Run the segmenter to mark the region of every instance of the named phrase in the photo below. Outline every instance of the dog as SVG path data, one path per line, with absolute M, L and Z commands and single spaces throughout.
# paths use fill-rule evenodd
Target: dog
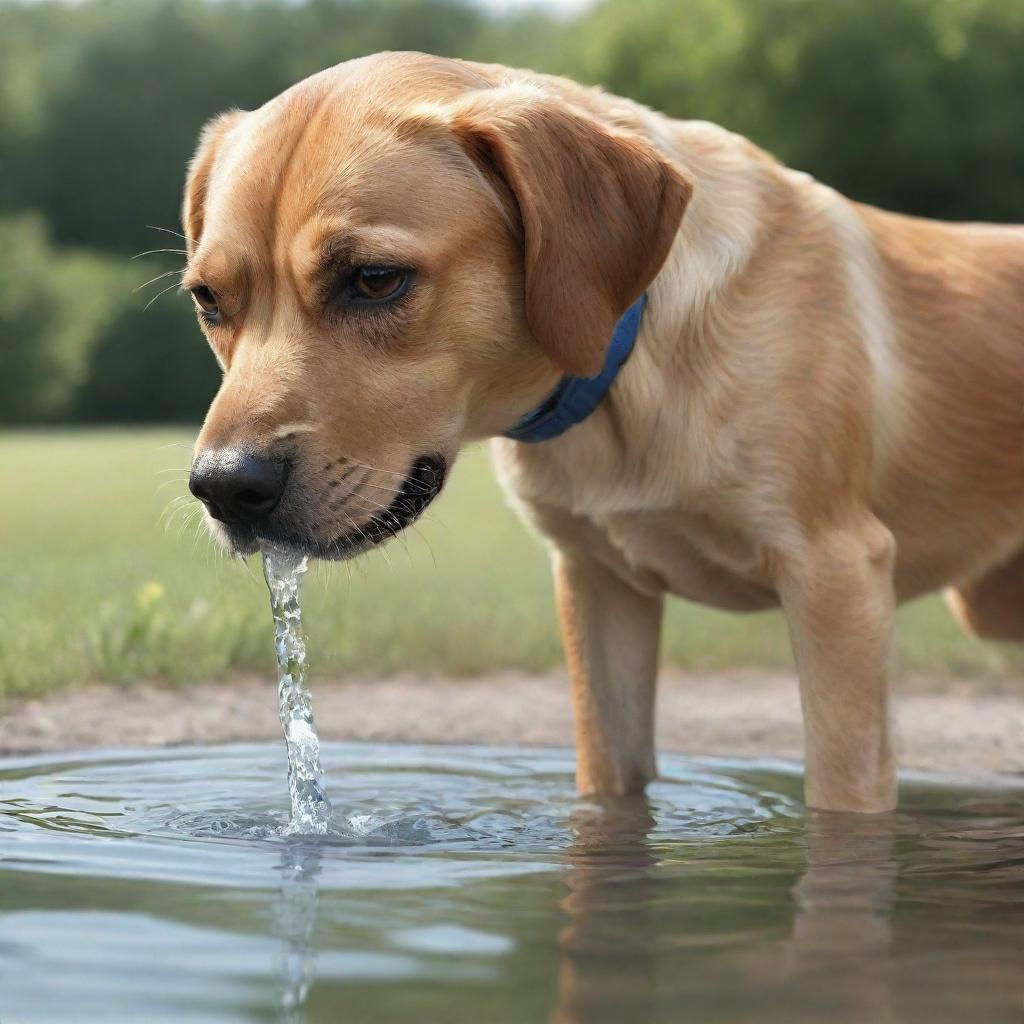
M 580 791 L 601 795 L 639 792 L 655 774 L 653 729 L 660 623 L 666 593 L 737 612 L 782 606 L 792 638 L 805 724 L 807 804 L 831 811 L 884 812 L 897 802 L 887 676 L 895 604 L 944 587 L 961 623 L 983 637 L 1024 640 L 1024 228 L 942 223 L 875 210 L 783 165 L 749 141 L 707 122 L 673 120 L 630 101 L 556 77 L 413 53 L 387 53 L 350 61 L 314 75 L 252 112 L 230 111 L 206 126 L 188 173 L 182 214 L 189 254 L 183 279 L 224 376 L 196 444 L 190 484 L 221 541 L 240 554 L 273 540 L 324 558 L 349 558 L 401 531 L 436 497 L 462 445 L 490 437 L 500 479 L 519 510 L 550 544 L 559 616 L 570 669 Z M 586 406 L 566 407 L 567 386 Z

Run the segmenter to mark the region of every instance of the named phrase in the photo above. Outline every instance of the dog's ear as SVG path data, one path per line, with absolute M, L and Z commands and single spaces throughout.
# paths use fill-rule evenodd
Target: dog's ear
M 587 377 L 599 373 L 616 322 L 651 283 L 667 257 L 692 192 L 690 181 L 643 137 L 611 130 L 567 103 L 538 91 L 507 88 L 479 92 L 454 115 L 451 125 L 465 150 L 485 172 L 497 177 L 515 200 L 523 230 L 526 317 L 533 336 L 563 372 Z
M 202 232 L 204 212 L 210 176 L 220 144 L 228 132 L 244 115 L 244 111 L 232 110 L 219 115 L 205 125 L 200 135 L 199 144 L 189 165 L 184 194 L 181 218 L 186 240 L 186 249 L 191 257 L 198 243 Z

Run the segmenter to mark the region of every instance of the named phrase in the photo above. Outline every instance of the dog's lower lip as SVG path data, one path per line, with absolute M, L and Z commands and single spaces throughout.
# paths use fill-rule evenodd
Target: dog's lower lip
M 263 541 L 294 548 L 310 556 L 328 559 L 345 559 L 367 550 L 400 532 L 417 519 L 442 489 L 447 476 L 448 462 L 441 454 L 419 456 L 413 463 L 401 487 L 389 506 L 359 528 L 329 542 L 322 542 L 268 522 L 242 534 L 236 529 L 229 530 L 229 538 L 236 553 L 245 555 L 254 553 Z
M 389 506 L 357 530 L 345 535 L 328 545 L 329 557 L 342 558 L 364 551 L 395 535 L 416 520 L 442 489 L 447 476 L 448 462 L 441 454 L 419 456 L 413 463 L 398 492 Z
M 254 529 L 242 527 L 236 524 L 221 524 L 221 529 L 227 536 L 233 554 L 245 556 L 255 553 L 259 547 L 260 537 Z

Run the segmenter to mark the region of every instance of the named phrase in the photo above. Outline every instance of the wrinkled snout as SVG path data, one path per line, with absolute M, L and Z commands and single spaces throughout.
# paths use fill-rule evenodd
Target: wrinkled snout
M 290 465 L 287 459 L 265 457 L 241 448 L 224 448 L 204 451 L 193 464 L 189 479 L 189 489 L 206 507 L 212 517 L 226 524 L 251 527 L 271 514 L 280 502 L 288 477 Z

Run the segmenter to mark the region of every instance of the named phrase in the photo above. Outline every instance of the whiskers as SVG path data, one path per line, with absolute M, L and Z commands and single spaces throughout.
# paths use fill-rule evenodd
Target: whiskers
M 133 289 L 133 294 L 140 292 L 152 284 L 171 276 L 176 276 L 180 279 L 183 271 L 179 269 L 173 269 L 157 275 Z
M 175 236 L 190 244 L 197 244 L 194 239 L 176 230 L 154 225 L 146 225 L 147 229 L 170 234 Z
M 184 272 L 184 266 L 180 266 L 157 275 L 134 289 L 133 293 L 141 292 L 150 286 L 173 275 L 177 279 L 170 285 L 164 288 L 146 302 L 143 312 L 147 310 L 164 294 L 180 287 L 180 282 Z M 183 248 L 161 247 L 145 250 L 129 258 L 132 261 L 149 256 L 166 254 L 179 255 L 187 258 L 189 252 Z M 152 225 L 146 225 L 150 229 L 173 235 L 180 238 L 187 243 L 191 243 L 191 239 L 177 231 Z
M 180 288 L 180 279 L 183 272 L 178 272 L 178 280 L 163 289 L 150 299 L 143 308 L 143 312 L 147 311 L 161 296 L 172 290 L 176 290 Z
M 163 451 L 172 448 L 183 448 L 187 449 L 191 452 L 193 452 L 195 447 L 194 443 L 191 443 L 179 441 L 173 441 L 154 447 L 153 451 Z
M 155 495 L 171 487 L 183 489 L 183 493 L 173 494 L 164 505 L 158 519 L 158 524 L 162 526 L 165 537 L 171 533 L 172 528 L 176 527 L 175 542 L 179 545 L 190 532 L 193 536 L 192 550 L 193 557 L 202 538 L 212 539 L 205 527 L 202 504 L 187 489 L 189 469 L 180 467 L 171 467 L 156 471 L 156 477 L 167 477 L 155 486 Z M 209 563 L 210 552 L 217 547 L 212 543 L 208 545 L 207 559 Z M 177 446 L 177 441 L 161 448 Z M 181 447 L 192 447 L 182 443 Z
M 169 499 L 159 517 L 159 523 L 163 528 L 165 535 L 169 533 L 172 527 L 178 525 L 177 541 L 180 541 L 186 528 L 193 526 L 201 519 L 202 509 L 201 503 L 190 494 L 179 494 Z
M 158 254 L 175 254 L 187 256 L 187 250 L 174 248 L 157 248 L 144 251 L 136 254 L 130 257 L 130 262 L 146 256 Z

